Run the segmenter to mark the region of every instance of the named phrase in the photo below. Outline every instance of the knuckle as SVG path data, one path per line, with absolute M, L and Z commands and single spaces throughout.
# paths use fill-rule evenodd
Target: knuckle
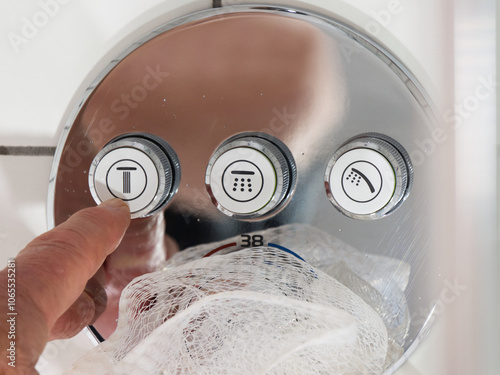
M 47 232 L 46 234 L 38 238 L 34 245 L 46 247 L 56 249 L 70 251 L 76 251 L 88 247 L 89 241 L 87 237 L 81 230 L 81 228 L 76 228 L 69 226 L 61 227 L 56 231 Z

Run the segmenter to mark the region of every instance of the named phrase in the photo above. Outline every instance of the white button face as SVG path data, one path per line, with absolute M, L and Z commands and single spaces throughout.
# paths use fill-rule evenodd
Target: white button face
M 235 161 L 228 166 L 225 170 L 222 176 L 224 192 L 232 199 L 238 202 L 248 202 L 253 200 L 258 197 L 262 190 L 264 182 L 263 174 L 259 167 L 254 163 L 247 161 Z
M 125 201 L 130 201 L 139 198 L 145 191 L 147 184 L 147 176 L 143 167 L 138 163 L 132 160 L 120 160 L 110 167 L 107 173 L 106 181 L 108 190 L 110 191 L 112 195 Z
M 122 199 L 128 204 L 132 213 L 138 212 L 148 206 L 157 195 L 159 184 L 158 172 L 155 165 L 149 156 L 145 153 L 137 149 L 129 147 L 123 147 L 112 150 L 101 158 L 95 170 L 94 177 L 94 187 L 100 201 L 105 201 L 115 197 Z
M 348 166 L 344 171 L 342 177 L 342 187 L 346 195 L 353 201 L 361 203 L 366 203 L 371 201 L 377 197 L 381 190 L 383 185 L 383 181 L 381 173 L 377 166 L 370 162 L 366 161 L 356 161 Z
M 236 214 L 249 214 L 260 210 L 272 199 L 276 190 L 277 182 L 277 178 L 275 168 L 269 159 L 261 152 L 252 148 L 246 147 L 236 147 L 222 154 L 215 162 L 211 170 L 209 178 L 209 182 L 212 193 L 217 202 L 226 210 Z
M 348 151 L 340 156 L 333 166 L 331 170 L 329 179 L 330 191 L 333 198 L 343 209 L 354 214 L 363 215 L 375 213 L 387 205 L 393 196 L 396 185 L 396 179 L 394 170 L 390 162 L 381 154 L 374 150 L 366 148 L 359 148 Z

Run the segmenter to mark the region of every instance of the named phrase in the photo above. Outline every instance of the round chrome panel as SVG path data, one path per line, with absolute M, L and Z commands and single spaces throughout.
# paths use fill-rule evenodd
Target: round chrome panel
M 400 61 L 375 41 L 359 33 L 355 27 L 305 11 L 278 7 L 234 6 L 200 12 L 171 22 L 149 33 L 119 56 L 94 83 L 68 120 L 57 149 L 51 176 L 48 210 L 49 224 L 58 225 L 79 209 L 96 205 L 88 188 L 88 171 L 95 156 L 112 140 L 129 133 L 140 132 L 152 134 L 166 141 L 177 155 L 183 172 L 177 192 L 160 212 L 165 215 L 166 232 L 177 244 L 179 249 L 292 223 L 308 224 L 337 237 L 362 252 L 395 258 L 410 264 L 412 270 L 405 294 L 410 312 L 411 322 L 403 349 L 405 353 L 390 371 L 395 369 L 427 332 L 429 318 L 439 292 L 434 283 L 437 273 L 430 264 L 432 254 L 441 250 L 433 241 L 445 224 L 428 219 L 434 217 L 433 206 L 428 203 L 435 194 L 434 181 L 436 170 L 448 167 L 438 154 L 425 154 L 414 140 L 428 139 L 436 128 L 432 106 L 425 92 Z M 287 204 L 259 220 L 244 220 L 222 214 L 212 202 L 205 185 L 206 168 L 212 156 L 221 144 L 235 135 L 248 132 L 268 134 L 285 144 L 295 161 L 296 177 L 293 195 L 287 196 Z M 324 192 L 324 177 L 329 161 L 348 140 L 368 132 L 383 134 L 400 143 L 413 159 L 414 179 L 410 195 L 405 195 L 392 213 L 377 220 L 354 220 L 335 209 Z

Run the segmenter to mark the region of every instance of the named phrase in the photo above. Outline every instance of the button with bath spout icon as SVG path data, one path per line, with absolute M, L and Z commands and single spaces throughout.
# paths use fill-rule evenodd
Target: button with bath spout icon
M 96 155 L 89 169 L 89 187 L 94 200 L 98 203 L 115 197 L 123 200 L 128 204 L 131 212 L 131 217 L 135 218 L 148 216 L 156 212 L 166 205 L 177 189 L 180 177 L 180 168 L 176 154 L 166 142 L 152 135 L 147 134 L 128 134 L 110 142 Z

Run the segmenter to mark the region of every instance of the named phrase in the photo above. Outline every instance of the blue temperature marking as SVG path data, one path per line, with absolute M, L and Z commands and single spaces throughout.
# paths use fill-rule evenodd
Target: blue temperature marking
M 284 247 L 277 244 L 272 243 L 268 243 L 268 246 L 273 247 L 288 253 L 292 255 L 306 263 L 307 263 L 304 259 L 294 252 Z M 318 275 L 314 271 L 313 269 L 310 269 L 311 274 L 312 273 L 314 278 L 318 279 Z M 271 263 L 265 263 L 268 264 L 273 264 Z
M 306 262 L 304 259 L 294 252 L 284 247 L 277 244 L 272 243 L 268 243 L 268 246 L 273 247 L 274 247 L 288 253 L 305 262 Z

